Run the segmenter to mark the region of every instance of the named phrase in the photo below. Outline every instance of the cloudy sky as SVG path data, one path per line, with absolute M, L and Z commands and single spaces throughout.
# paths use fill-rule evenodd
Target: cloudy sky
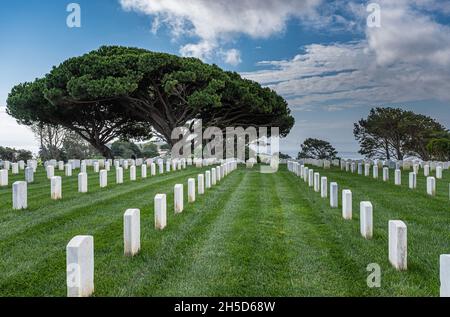
M 36 141 L 27 128 L 18 126 L 4 111 L 7 95 L 13 85 L 39 77 L 67 58 L 85 53 L 102 45 L 121 45 L 134 46 L 186 56 L 196 56 L 209 63 L 215 63 L 226 69 L 238 71 L 244 76 L 271 87 L 287 99 L 297 122 L 287 138 L 281 142 L 281 150 L 292 155 L 297 153 L 300 145 L 306 137 L 315 137 L 328 140 L 341 152 L 356 152 L 359 148 L 352 135 L 353 123 L 366 115 L 372 106 L 398 106 L 434 117 L 450 128 L 450 1 L 428 0 L 386 0 L 372 1 L 379 10 L 379 28 L 367 23 L 369 2 L 360 1 L 290 0 L 86 0 L 82 1 L 48 0 L 18 0 L 2 3 L 0 15 L 0 145 L 37 150 Z M 77 2 L 81 8 L 81 28 L 67 28 L 66 23 L 66 7 L 71 2 Z

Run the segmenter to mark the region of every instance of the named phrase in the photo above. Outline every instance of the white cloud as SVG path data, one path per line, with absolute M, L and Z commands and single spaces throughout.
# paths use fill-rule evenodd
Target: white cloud
M 236 63 L 239 59 L 228 54 L 220 54 L 220 47 L 232 41 L 236 36 L 245 35 L 254 38 L 267 38 L 273 35 L 283 32 L 289 19 L 294 18 L 315 21 L 317 17 L 315 9 L 322 1 L 318 0 L 249 0 L 241 1 L 219 0 L 189 0 L 119 0 L 124 10 L 132 10 L 148 14 L 154 18 L 152 29 L 155 33 L 162 24 L 169 27 L 173 36 L 177 38 L 184 35 L 196 37 L 200 39 L 197 43 L 190 43 L 180 48 L 180 54 L 207 59 L 214 55 L 222 55 L 226 62 Z
M 235 66 L 241 63 L 242 62 L 241 57 L 240 51 L 236 49 L 231 49 L 224 52 L 223 51 L 223 55 L 225 63 Z

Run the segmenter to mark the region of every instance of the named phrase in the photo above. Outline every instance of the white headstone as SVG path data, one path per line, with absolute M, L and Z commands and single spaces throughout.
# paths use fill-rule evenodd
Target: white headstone
M 132 165 L 129 170 L 130 170 L 130 180 L 132 181 L 136 181 L 136 166 L 134 165 Z
M 14 175 L 19 174 L 19 167 L 18 163 L 12 163 L 11 166 L 12 170 L 12 174 Z
M 147 166 L 146 164 L 142 164 L 141 167 L 141 176 L 143 179 L 147 178 Z
M 333 208 L 338 208 L 338 185 L 336 182 L 332 182 L 331 184 L 330 182 L 330 206 Z
M 108 181 L 108 173 L 106 169 L 104 169 L 100 171 L 99 178 L 100 187 L 103 188 L 107 187 Z
M 59 171 L 63 171 L 64 169 L 64 161 L 58 161 L 58 169 Z
M 401 185 L 401 171 L 400 169 L 396 169 L 395 172 L 395 185 Z
M 431 196 L 435 196 L 436 192 L 436 181 L 434 177 L 429 177 L 431 176 L 427 177 L 427 194 Z
M 53 165 L 49 165 L 46 167 L 47 177 L 49 179 L 51 179 L 54 175 L 54 167 Z
M 205 171 L 205 185 L 206 189 L 212 188 L 211 187 L 211 175 L 210 171 Z
M 383 181 L 387 182 L 388 180 L 389 182 L 389 169 L 388 167 L 384 167 L 383 170 Z
M 321 177 L 321 198 L 327 198 L 328 196 L 328 188 L 327 177 Z
M 424 176 L 427 177 L 429 176 L 430 172 L 430 167 L 429 165 L 425 165 L 424 168 Z
M 352 194 L 351 190 L 346 189 L 342 191 L 342 216 L 344 219 L 351 220 L 352 218 Z
M 395 220 L 390 220 L 389 223 L 389 260 L 392 265 L 398 270 L 407 270 L 407 227 L 403 221 Z
M 0 186 L 8 186 L 8 171 L 7 169 L 4 169 L 0 170 Z
M 81 193 L 87 193 L 88 191 L 88 181 L 87 174 L 85 173 L 79 173 L 78 178 L 78 192 Z
M 57 200 L 62 199 L 62 180 L 60 176 L 55 176 L 51 178 L 51 199 L 53 200 Z
M 167 224 L 167 220 L 166 199 L 166 194 L 157 194 L 155 197 L 154 201 L 155 215 L 155 229 L 161 230 L 165 228 Z
M 378 167 L 379 166 L 375 165 L 373 167 L 373 177 L 374 179 L 378 179 Z
M 364 201 L 360 203 L 360 231 L 362 236 L 367 239 L 371 239 L 373 235 L 373 207 L 371 203 L 372 202 Z
M 67 296 L 70 297 L 88 297 L 92 295 L 94 291 L 94 244 L 92 236 L 75 236 L 68 244 L 66 248 Z
M 216 185 L 216 172 L 215 168 L 212 168 L 211 171 L 211 185 L 214 186 Z
M 203 174 L 199 174 L 198 177 L 198 186 L 197 184 L 198 193 L 199 195 L 203 195 L 204 193 L 204 176 Z
M 364 174 L 366 177 L 370 176 L 370 164 L 367 164 L 367 162 L 364 166 Z
M 175 213 L 180 213 L 183 211 L 184 207 L 184 194 L 183 185 L 181 184 L 176 184 L 174 187 L 174 209 Z
M 33 167 L 29 167 L 25 168 L 25 181 L 28 183 L 33 183 L 34 181 L 34 171 Z
M 122 167 L 118 167 L 117 169 L 116 167 L 116 184 L 123 184 L 123 169 Z
M 158 162 L 159 170 L 159 174 L 163 174 L 164 172 L 164 163 L 161 161 Z
M 217 166 L 216 169 L 216 181 L 219 182 L 220 182 L 221 178 L 221 170 L 220 166 Z
M 151 171 L 151 176 L 155 176 L 156 174 L 156 165 L 155 163 L 151 163 L 150 167 Z
M 320 190 L 320 175 L 317 171 L 315 174 L 314 172 L 314 190 L 315 192 L 319 192 Z
M 188 181 L 188 202 L 190 203 L 195 202 L 195 179 L 193 178 L 189 178 Z
M 122 166 L 124 170 L 128 170 L 129 166 L 129 164 L 128 160 L 124 160 Z
M 13 183 L 13 189 L 12 193 L 13 197 L 12 201 L 13 203 L 13 209 L 16 210 L 27 209 L 27 183 L 24 181 L 18 181 Z
M 69 163 L 65 165 L 65 176 L 69 177 L 72 176 L 72 165 Z
M 100 169 L 100 166 L 98 162 L 94 162 L 93 165 L 94 173 L 99 173 Z
M 417 174 L 414 172 L 410 172 L 409 175 L 409 188 L 412 189 L 416 189 L 417 185 Z
M 441 166 L 437 166 L 436 169 L 436 179 L 442 179 L 443 175 L 442 168 Z
M 139 252 L 140 248 L 140 209 L 128 209 L 124 214 L 124 254 L 127 256 L 134 256 Z
M 440 297 L 450 297 L 450 254 L 443 254 L 441 255 L 440 256 Z
M 310 169 L 308 171 L 308 185 L 309 187 L 313 187 L 314 185 L 314 170 Z

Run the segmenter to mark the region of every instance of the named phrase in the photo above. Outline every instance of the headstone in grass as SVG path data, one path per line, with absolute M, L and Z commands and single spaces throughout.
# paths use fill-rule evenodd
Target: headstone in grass
M 19 174 L 19 167 L 18 163 L 13 163 L 11 164 L 12 174 L 15 175 Z
M 431 196 L 435 196 L 436 192 L 436 181 L 435 177 L 433 177 L 429 176 L 428 178 L 427 176 L 427 194 Z
M 66 248 L 67 296 L 70 297 L 88 297 L 92 295 L 94 291 L 94 241 L 92 236 L 76 236 L 70 240 Z
M 436 170 L 436 165 L 437 167 L 436 162 L 431 162 L 430 165 L 430 171 L 432 172 Z
M 389 260 L 393 267 L 399 270 L 407 270 L 407 229 L 406 225 L 403 221 L 397 220 L 390 220 L 389 223 Z
M 316 192 L 320 192 L 320 175 L 317 171 L 315 174 L 314 172 L 314 191 Z
M 370 176 L 370 164 L 367 164 L 367 162 L 364 166 L 364 174 L 366 177 Z
M 104 169 L 108 172 L 110 171 L 111 167 L 111 165 L 109 161 L 105 161 L 104 164 Z
M 163 161 L 159 161 L 158 163 L 159 169 L 159 174 L 163 174 L 164 172 L 164 163 Z
M 51 199 L 54 200 L 58 200 L 62 199 L 62 180 L 60 176 L 55 176 L 51 178 Z
M 28 183 L 33 183 L 34 181 L 34 171 L 33 167 L 26 167 L 25 170 L 25 181 Z
M 116 167 L 116 184 L 123 184 L 123 169 L 122 167 L 118 167 L 117 169 Z
M 396 169 L 395 172 L 395 185 L 399 185 L 397 186 L 401 185 L 401 171 L 400 169 Z
M 389 182 L 389 169 L 388 167 L 384 167 L 383 170 L 383 181 L 387 182 L 388 180 Z
M 419 164 L 414 164 L 413 167 L 413 172 L 417 175 L 418 175 L 420 166 Z
M 184 195 L 183 184 L 176 184 L 174 187 L 174 211 L 176 214 L 182 212 L 184 208 Z
M 352 218 L 352 194 L 351 190 L 346 189 L 342 191 L 342 217 L 347 220 L 351 220 Z
M 188 181 L 188 202 L 191 203 L 195 202 L 196 197 L 195 184 L 195 179 L 193 178 L 189 178 Z
M 211 187 L 211 175 L 210 171 L 205 171 L 205 185 L 206 189 L 212 188 Z
M 216 172 L 215 168 L 212 168 L 211 171 L 211 185 L 214 186 L 216 185 Z
M 441 255 L 440 256 L 440 297 L 450 297 L 450 254 L 443 254 Z
M 222 180 L 226 175 L 225 174 L 225 168 L 224 164 L 222 164 L 220 169 L 221 175 Z
M 130 174 L 130 181 L 136 181 L 136 167 L 137 166 L 134 165 L 130 166 L 129 170 Z
M 93 166 L 94 173 L 99 173 L 100 169 L 100 167 L 99 162 L 95 162 L 94 161 Z
M 155 217 L 155 229 L 159 230 L 163 230 L 166 226 L 167 224 L 167 220 L 166 199 L 166 194 L 157 194 L 155 197 L 154 201 Z
M 371 239 L 373 235 L 373 207 L 371 203 L 372 202 L 364 201 L 360 203 L 360 231 L 362 236 L 366 239 Z
M 129 166 L 129 161 L 128 160 L 124 160 L 122 164 L 122 166 L 124 170 L 128 170 Z
M 357 163 L 353 162 L 351 164 L 351 173 L 355 173 L 356 171 L 356 164 Z
M 327 198 L 328 196 L 328 186 L 327 177 L 321 177 L 321 198 Z
M 308 172 L 308 185 L 309 187 L 313 187 L 314 185 L 314 171 L 313 169 L 309 169 Z
M 59 171 L 63 171 L 64 169 L 64 161 L 58 161 L 58 169 Z
M 198 186 L 197 184 L 198 189 L 198 193 L 199 195 L 203 195 L 204 193 L 204 176 L 203 174 L 199 174 L 198 177 Z
M 79 173 L 78 178 L 78 192 L 81 193 L 87 193 L 88 191 L 88 177 L 87 173 Z
M 378 165 L 374 165 L 373 168 L 373 177 L 374 179 L 378 179 Z
M 27 209 L 27 183 L 24 181 L 18 181 L 13 183 L 12 195 L 13 197 L 12 201 L 13 203 L 13 209 L 16 210 Z
M 362 175 L 363 173 L 363 164 L 362 163 L 358 163 L 358 175 Z
M 50 179 L 54 176 L 54 166 L 52 165 L 48 165 L 46 168 L 47 178 Z
M 72 165 L 69 163 L 65 165 L 65 176 L 69 177 L 72 176 Z
M 222 175 L 221 171 L 221 167 L 219 166 L 217 166 L 216 169 L 216 178 L 217 182 L 220 182 L 221 178 L 221 173 Z
M 424 168 L 424 176 L 427 177 L 430 175 L 430 167 L 429 165 L 425 165 Z
M 11 164 L 9 161 L 4 161 L 3 164 L 3 168 L 7 170 L 8 171 L 10 170 Z
M 108 181 L 108 173 L 106 169 L 104 169 L 100 171 L 99 176 L 99 183 L 101 188 L 103 188 L 107 187 Z
M 417 185 L 417 174 L 414 172 L 410 172 L 409 175 L 409 188 L 412 189 L 416 189 Z
M 127 256 L 134 256 L 139 252 L 140 248 L 140 209 L 128 209 L 124 214 L 124 254 Z
M 436 179 L 442 179 L 443 175 L 443 174 L 442 170 L 443 172 L 442 166 L 437 166 L 436 169 Z
M 7 169 L 4 169 L 0 170 L 0 186 L 8 186 L 8 171 Z
M 307 167 L 304 168 L 304 173 L 303 178 L 304 182 L 308 182 L 309 172 L 309 168 Z
M 82 162 L 80 166 L 80 172 L 82 173 L 86 173 L 87 171 L 87 167 L 86 162 Z
M 170 161 L 166 161 L 166 172 L 170 172 L 171 170 L 171 162 Z
M 24 170 L 25 166 L 25 162 L 22 160 L 21 160 L 17 162 L 18 164 L 19 170 Z
M 300 177 L 303 178 L 304 176 L 305 167 L 306 166 L 302 165 L 300 167 Z
M 156 165 L 155 163 L 151 163 L 150 166 L 150 168 L 151 176 L 155 176 L 156 174 Z
M 335 182 L 331 182 L 330 185 L 330 206 L 333 208 L 338 208 L 338 184 Z
M 142 164 L 141 167 L 141 178 L 143 179 L 147 178 L 147 166 L 146 164 Z

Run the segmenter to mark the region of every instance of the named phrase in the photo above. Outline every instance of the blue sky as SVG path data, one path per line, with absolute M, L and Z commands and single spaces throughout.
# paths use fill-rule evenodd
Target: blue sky
M 209 63 L 215 63 L 226 69 L 238 71 L 244 76 L 271 87 L 287 99 L 297 122 L 287 138 L 281 142 L 281 151 L 294 155 L 306 136 L 327 139 L 341 152 L 353 152 L 359 150 L 352 134 L 353 123 L 368 113 L 372 106 L 399 106 L 432 116 L 450 128 L 450 2 L 434 0 L 379 0 L 381 24 L 378 28 L 367 27 L 367 2 L 357 1 L 287 0 L 251 0 L 245 1 L 215 0 L 84 0 L 76 1 L 54 0 L 15 0 L 1 3 L 0 12 L 0 105 L 5 106 L 8 92 L 16 84 L 39 77 L 67 58 L 83 54 L 102 45 L 122 45 L 139 47 L 181 55 L 198 57 Z M 0 112 L 0 145 L 37 150 L 37 142 L 27 128 L 18 126 L 1 107 Z M 73 1 L 81 6 L 81 28 L 68 28 L 66 7 Z

